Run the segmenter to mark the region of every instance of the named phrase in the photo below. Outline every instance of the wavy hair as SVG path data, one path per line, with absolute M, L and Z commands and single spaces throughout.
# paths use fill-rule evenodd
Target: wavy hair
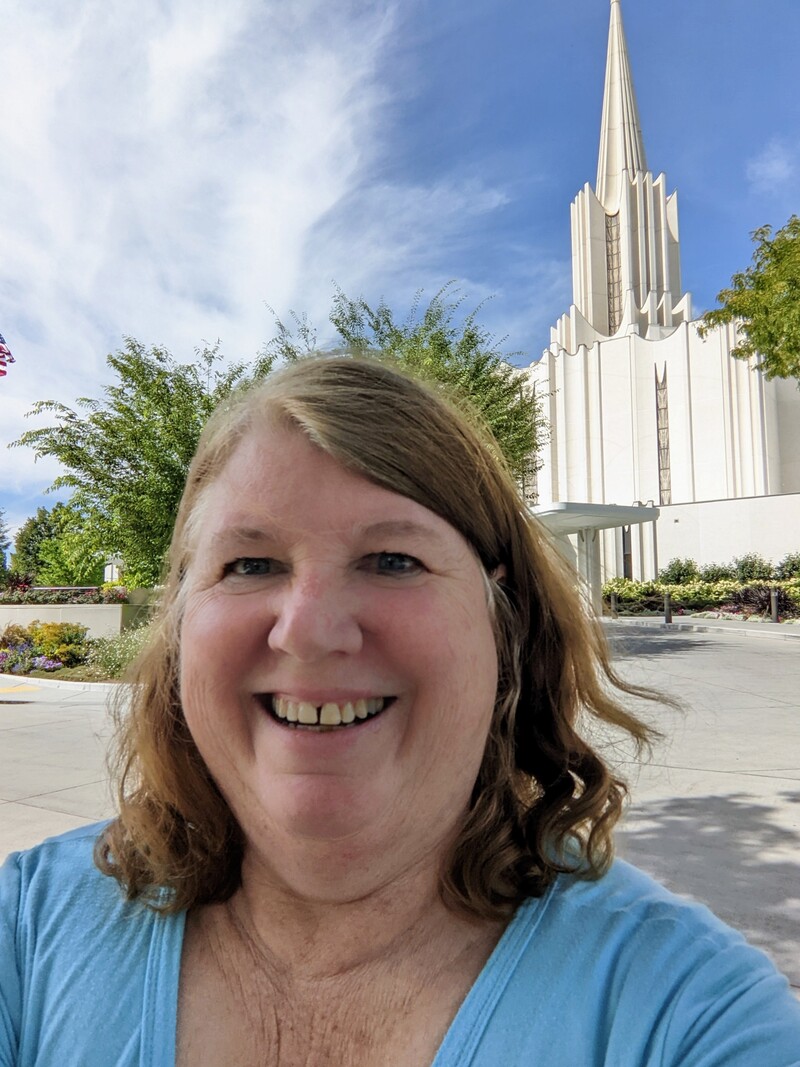
M 629 735 L 639 750 L 650 739 L 650 730 L 624 707 L 623 696 L 655 696 L 622 680 L 612 667 L 601 628 L 586 609 L 575 575 L 525 505 L 493 438 L 463 404 L 376 358 L 314 356 L 274 373 L 261 384 L 233 396 L 216 411 L 203 431 L 188 477 L 173 535 L 165 584 L 150 640 L 130 671 L 130 686 L 117 705 L 116 773 L 119 813 L 98 839 L 95 856 L 101 871 L 118 879 L 129 896 L 168 912 L 228 899 L 239 885 L 244 841 L 240 828 L 200 756 L 185 721 L 177 686 L 184 577 L 193 565 L 194 527 L 202 518 L 205 489 L 223 474 L 229 456 L 251 427 L 278 419 L 306 434 L 317 447 L 372 482 L 410 498 L 442 517 L 470 543 L 485 569 L 495 628 L 499 669 L 495 709 L 481 766 L 462 825 L 441 871 L 441 895 L 449 907 L 487 918 L 507 917 L 526 897 L 540 895 L 560 870 L 591 879 L 604 873 L 613 857 L 613 832 L 627 789 L 585 737 L 594 720 Z

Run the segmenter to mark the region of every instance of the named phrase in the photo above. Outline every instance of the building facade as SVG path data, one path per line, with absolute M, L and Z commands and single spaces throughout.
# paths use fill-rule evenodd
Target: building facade
M 538 477 L 539 506 L 568 501 L 601 504 L 657 506 L 660 515 L 651 524 L 599 531 L 596 552 L 603 577 L 622 575 L 649 579 L 672 557 L 689 556 L 701 563 L 726 562 L 745 551 L 760 551 L 775 558 L 800 548 L 800 393 L 793 381 L 767 380 L 748 363 L 730 357 L 737 340 L 735 326 L 717 328 L 702 337 L 691 315 L 691 295 L 682 288 L 677 194 L 648 168 L 619 0 L 612 0 L 597 179 L 579 192 L 571 207 L 573 303 L 551 331 L 551 344 L 528 372 L 536 390 L 546 394 L 552 435 Z M 767 496 L 773 529 L 768 552 L 759 537 L 759 509 Z

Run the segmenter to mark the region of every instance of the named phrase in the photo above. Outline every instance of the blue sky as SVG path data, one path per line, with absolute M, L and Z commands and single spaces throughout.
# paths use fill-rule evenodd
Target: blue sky
M 480 317 L 520 364 L 538 357 L 571 297 L 569 203 L 585 181 L 595 178 L 609 12 L 608 0 L 564 0 L 558 5 L 515 0 L 372 0 L 225 0 L 84 0 L 79 4 L 9 0 L 0 9 L 4 59 L 0 184 L 0 327 L 18 360 L 0 382 L 0 502 L 13 528 L 53 497 L 42 495 L 58 468 L 5 445 L 32 423 L 23 416 L 36 400 L 98 396 L 107 376 L 104 359 L 128 334 L 188 361 L 197 345 L 218 339 L 230 359 L 251 357 L 274 330 L 268 303 L 285 319 L 290 309 L 307 313 L 324 343 L 334 281 L 349 295 L 388 301 L 402 316 L 420 286 L 429 295 L 454 278 L 470 309 L 488 298 Z M 679 192 L 683 279 L 699 314 L 751 255 L 750 231 L 766 223 L 779 226 L 800 209 L 800 4 L 791 0 L 623 0 L 623 11 L 649 166 Z

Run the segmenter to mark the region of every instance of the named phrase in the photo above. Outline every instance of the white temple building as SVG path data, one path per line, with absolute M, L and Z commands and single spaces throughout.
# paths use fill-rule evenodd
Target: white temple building
M 538 477 L 538 509 L 557 528 L 560 514 L 587 576 L 651 578 L 673 557 L 691 557 L 699 563 L 726 562 L 750 550 L 777 561 L 790 551 L 800 551 L 800 392 L 793 380 L 767 380 L 749 364 L 729 355 L 736 342 L 735 326 L 719 328 L 701 338 L 691 312 L 691 295 L 682 288 L 677 193 L 669 193 L 663 172 L 656 178 L 648 167 L 623 27 L 620 0 L 612 0 L 598 167 L 595 188 L 586 183 L 571 206 L 573 303 L 551 331 L 551 345 L 528 371 L 537 391 L 547 394 L 551 436 Z M 603 522 L 598 505 L 619 505 L 631 509 Z

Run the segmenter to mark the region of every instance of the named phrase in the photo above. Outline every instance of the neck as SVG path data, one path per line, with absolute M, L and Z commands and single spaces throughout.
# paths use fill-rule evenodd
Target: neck
M 226 906 L 239 934 L 272 968 L 311 978 L 357 971 L 380 961 L 431 950 L 451 938 L 458 929 L 467 932 L 477 924 L 446 909 L 438 892 L 438 867 L 423 862 L 364 892 L 340 892 L 339 897 L 303 895 L 276 880 L 273 871 L 251 854 L 245 858 L 241 888 Z

